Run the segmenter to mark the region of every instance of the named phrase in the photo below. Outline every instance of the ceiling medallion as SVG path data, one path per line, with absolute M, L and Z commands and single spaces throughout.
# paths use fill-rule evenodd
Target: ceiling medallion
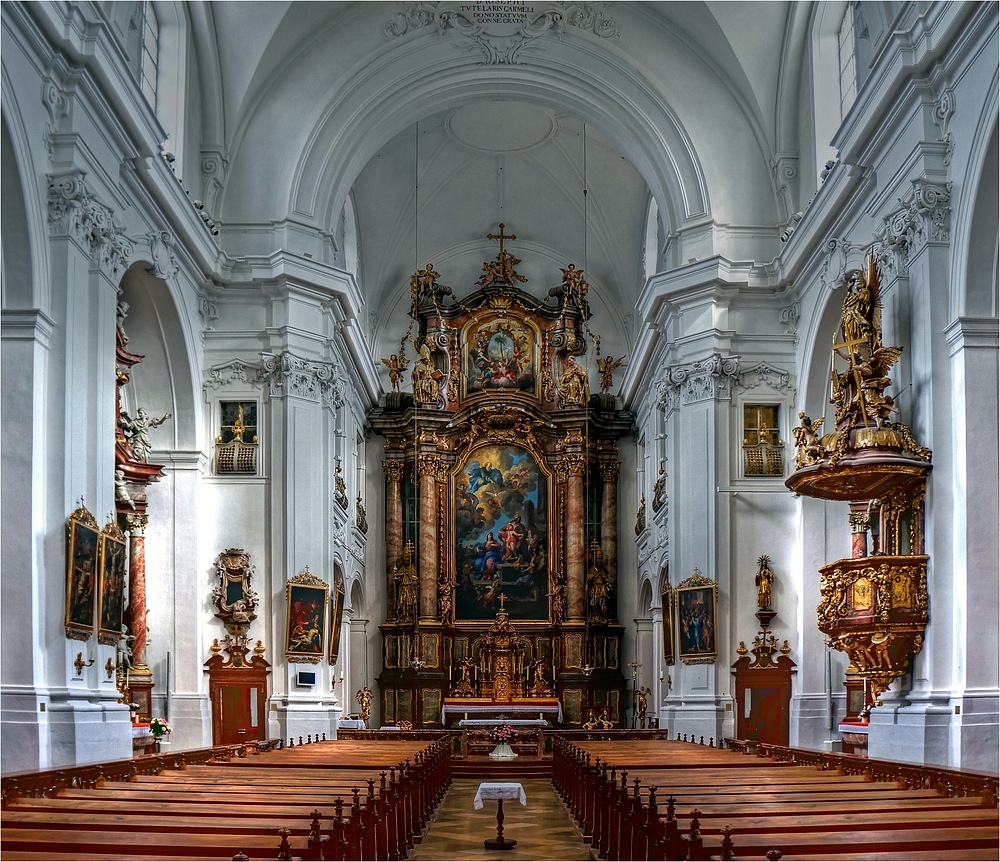
M 441 34 L 450 29 L 469 38 L 482 49 L 489 65 L 518 64 L 520 53 L 537 37 L 551 30 L 562 36 L 567 26 L 573 26 L 593 33 L 602 38 L 618 36 L 616 23 L 588 4 L 572 3 L 524 3 L 490 2 L 460 3 L 455 2 L 427 3 L 413 3 L 393 18 L 384 29 L 387 36 L 399 36 L 434 23 Z

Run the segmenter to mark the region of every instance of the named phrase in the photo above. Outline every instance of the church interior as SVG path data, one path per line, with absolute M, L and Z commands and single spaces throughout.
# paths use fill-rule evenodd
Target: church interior
M 503 838 L 503 798 L 515 832 L 524 796 L 485 796 L 498 834 L 477 849 L 419 843 L 422 829 L 461 781 L 514 776 L 529 786 L 527 813 L 543 790 L 602 858 L 674 858 L 747 857 L 822 858 L 812 844 L 739 833 L 746 812 L 706 806 L 706 844 L 665 802 L 677 758 L 718 784 L 771 783 L 746 757 L 862 780 L 948 790 L 949 810 L 921 811 L 915 846 L 874 841 L 906 858 L 992 858 L 1000 761 L 1000 53 L 996 2 L 304 2 L 10 2 L 2 5 L 2 553 L 0 747 L 7 837 L 13 798 L 55 794 L 39 775 L 93 793 L 97 763 L 119 782 L 166 768 L 206 782 L 265 780 L 265 765 L 307 771 L 339 751 L 358 770 L 345 789 L 328 841 L 297 821 L 277 846 L 278 814 L 258 851 L 328 858 L 495 858 Z M 73 858 L 73 852 L 24 840 L 9 858 Z M 967 819 L 963 850 L 946 838 L 938 818 Z M 197 850 L 230 859 L 234 841 L 203 838 Z

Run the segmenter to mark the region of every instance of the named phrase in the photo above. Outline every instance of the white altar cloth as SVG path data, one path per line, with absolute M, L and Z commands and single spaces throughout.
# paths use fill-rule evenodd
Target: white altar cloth
M 441 712 L 441 724 L 447 725 L 447 715 L 460 715 L 464 718 L 478 715 L 496 718 L 502 714 L 513 718 L 519 716 L 531 716 L 541 718 L 545 715 L 555 715 L 557 722 L 561 722 L 563 717 L 561 704 L 556 698 L 544 699 L 526 699 L 514 701 L 492 701 L 484 699 L 448 699 L 443 702 Z
M 463 719 L 458 722 L 459 727 L 493 727 L 506 725 L 513 727 L 547 727 L 550 723 L 543 719 L 495 719 Z
M 526 796 L 521 784 L 513 782 L 484 782 L 480 784 L 474 799 L 474 808 L 478 810 L 484 807 L 483 800 L 515 799 L 519 801 L 522 806 L 526 806 Z

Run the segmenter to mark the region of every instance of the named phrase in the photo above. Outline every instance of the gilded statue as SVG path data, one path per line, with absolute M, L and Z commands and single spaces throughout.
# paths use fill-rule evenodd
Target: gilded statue
M 600 376 L 600 386 L 601 392 L 605 394 L 609 393 L 613 385 L 613 372 L 623 364 L 624 356 L 616 360 L 611 356 L 598 358 L 597 362 L 597 366 Z
M 636 706 L 637 716 L 639 720 L 640 728 L 645 729 L 646 725 L 646 719 L 648 707 L 648 695 L 652 693 L 650 688 L 643 686 L 636 691 L 637 708 Z
M 360 715 L 363 722 L 367 728 L 371 713 L 371 704 L 373 693 L 367 685 L 356 693 L 356 699 L 360 706 Z
M 412 372 L 413 395 L 415 404 L 428 404 L 437 405 L 440 399 L 440 381 L 444 375 L 434 364 L 429 346 L 424 341 L 419 348 L 420 358 Z
M 381 362 L 386 365 L 389 370 L 389 375 L 392 391 L 399 392 L 403 376 L 403 373 L 409 364 L 408 358 L 402 354 L 393 354 L 388 358 L 381 358 Z
M 561 406 L 565 407 L 578 406 L 585 406 L 589 397 L 589 385 L 586 372 L 576 361 L 575 357 L 570 354 L 565 361 L 563 373 L 559 381 L 557 388 Z
M 418 601 L 419 579 L 416 567 L 412 559 L 413 549 L 413 542 L 407 542 L 404 551 L 404 564 L 402 568 L 394 567 L 393 578 L 396 585 L 396 617 L 399 622 L 409 623 L 415 620 Z
M 818 433 L 824 421 L 824 417 L 813 420 L 802 411 L 797 414 L 801 424 L 793 429 L 793 435 L 797 448 L 795 465 L 796 469 L 810 465 L 824 456 L 824 450 Z
M 771 607 L 772 595 L 772 587 L 774 579 L 774 572 L 769 568 L 770 558 L 766 555 L 762 555 L 758 561 L 758 570 L 755 576 L 755 584 L 757 588 L 757 605 L 759 609 L 767 609 Z

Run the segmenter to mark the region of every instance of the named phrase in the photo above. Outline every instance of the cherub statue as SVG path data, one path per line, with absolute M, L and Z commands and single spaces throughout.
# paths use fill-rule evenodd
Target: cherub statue
M 602 357 L 597 359 L 597 367 L 600 375 L 599 382 L 601 392 L 607 394 L 611 389 L 613 385 L 613 372 L 623 364 L 624 356 L 616 360 L 613 356 Z
M 420 293 L 425 295 L 433 292 L 437 286 L 436 281 L 441 275 L 434 270 L 433 264 L 428 263 L 423 270 L 418 270 L 415 274 Z
M 401 353 L 399 354 L 393 354 L 388 358 L 381 358 L 381 362 L 389 368 L 389 378 L 393 392 L 399 392 L 404 370 L 409 366 L 409 361 L 405 354 Z
M 566 293 L 578 293 L 584 296 L 588 289 L 588 285 L 584 278 L 584 269 L 577 270 L 574 264 L 570 263 L 566 268 L 560 268 L 563 275 L 562 289 Z
M 116 503 L 122 503 L 135 510 L 135 503 L 132 499 L 128 489 L 127 483 L 122 469 L 116 469 L 114 475 L 114 490 Z
M 160 425 L 172 416 L 169 412 L 159 418 L 151 417 L 145 408 L 139 407 L 135 419 L 131 418 L 127 412 L 121 410 L 121 426 L 128 436 L 128 441 L 136 459 L 143 462 L 147 461 L 152 449 L 148 434 L 149 430 Z

